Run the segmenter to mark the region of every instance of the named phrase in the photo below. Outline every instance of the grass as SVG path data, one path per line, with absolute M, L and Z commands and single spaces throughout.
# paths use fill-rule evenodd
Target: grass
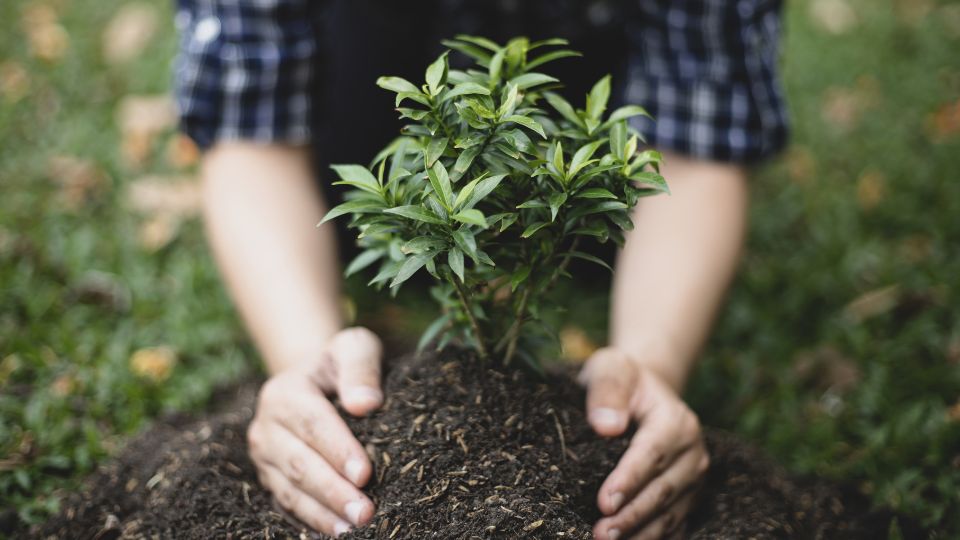
M 960 109 L 960 70 L 955 55 L 960 39 L 956 4 L 848 0 L 855 13 L 853 27 L 830 33 L 805 2 L 789 2 L 783 69 L 795 126 L 792 150 L 756 174 L 750 238 L 743 267 L 688 396 L 708 424 L 731 428 L 760 443 L 794 471 L 817 474 L 854 484 L 880 504 L 898 508 L 948 537 L 960 534 L 960 347 L 960 246 L 960 126 L 944 112 L 949 103 Z M 14 62 L 28 75 L 29 89 L 18 101 L 0 92 L 0 508 L 14 509 L 23 521 L 37 522 L 56 508 L 59 497 L 135 431 L 163 412 L 202 409 L 214 388 L 254 372 L 256 359 L 224 294 L 196 221 L 190 219 L 167 246 L 145 247 L 139 235 L 146 218 L 130 210 L 126 188 L 141 175 L 183 173 L 164 158 L 169 130 L 154 139 L 151 156 L 140 166 L 127 164 L 115 118 L 117 101 L 125 95 L 165 93 L 175 46 L 168 3 L 158 3 L 159 35 L 129 65 L 107 65 L 101 58 L 101 32 L 122 1 L 52 2 L 70 39 L 62 58 L 49 63 L 32 55 L 21 21 L 26 1 L 0 3 L 0 75 Z M 48 172 L 51 157 L 68 154 L 86 160 L 111 180 L 74 208 Z M 161 345 L 176 351 L 170 372 L 144 369 L 131 359 L 136 351 Z M 605 302 L 601 292 L 573 317 L 598 338 L 601 334 Z

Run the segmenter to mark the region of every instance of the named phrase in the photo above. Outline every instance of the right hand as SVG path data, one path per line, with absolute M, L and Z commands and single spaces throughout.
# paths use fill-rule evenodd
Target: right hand
M 368 414 L 383 403 L 383 395 L 380 386 L 380 361 L 382 346 L 377 336 L 365 328 L 355 327 L 342 330 L 331 338 L 320 358 L 275 374 L 261 388 L 255 415 L 247 431 L 250 456 L 256 466 L 261 484 L 274 494 L 279 504 L 307 525 L 328 535 L 338 536 L 371 520 L 375 506 L 359 489 L 367 483 L 372 473 L 372 466 L 364 449 L 351 432 L 327 396 L 337 394 L 347 412 L 357 416 Z

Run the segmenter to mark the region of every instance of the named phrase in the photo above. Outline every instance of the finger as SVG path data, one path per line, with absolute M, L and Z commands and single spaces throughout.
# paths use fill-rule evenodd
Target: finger
M 587 407 L 588 421 L 597 433 L 603 436 L 617 436 L 625 431 L 629 423 L 629 406 L 631 397 L 635 389 L 636 379 L 636 368 L 628 357 L 616 349 L 607 347 L 599 350 L 592 355 L 580 376 L 581 382 L 587 385 Z
M 262 424 L 277 423 L 283 426 L 297 438 L 315 451 L 341 475 L 358 487 L 362 487 L 369 479 L 372 469 L 368 456 L 331 403 L 321 393 L 308 391 L 292 392 L 279 385 L 276 389 L 266 388 L 261 394 L 261 409 L 270 415 L 270 422 L 254 422 L 248 432 L 248 441 L 252 452 L 261 447 L 271 453 L 276 451 L 276 445 L 265 436 L 272 434 L 263 432 Z
M 675 501 L 691 492 L 698 484 L 703 455 L 697 452 L 686 452 L 678 458 L 674 464 L 644 487 L 637 496 L 627 502 L 616 514 L 599 520 L 595 526 L 595 533 L 599 539 L 619 538 L 628 532 L 647 525 Z
M 263 485 L 272 492 L 281 506 L 305 524 L 313 529 L 335 537 L 342 535 L 350 530 L 350 524 L 342 519 L 336 514 L 302 491 L 285 478 L 279 470 L 271 466 L 259 467 L 259 474 Z
M 629 537 L 632 540 L 658 540 L 666 538 L 676 538 L 683 527 L 695 500 L 695 493 L 689 493 L 679 499 L 669 508 Z
M 699 426 L 695 416 L 685 407 L 662 407 L 648 413 L 623 456 L 605 481 L 598 493 L 598 506 L 605 515 L 610 515 L 619 510 L 623 503 L 634 498 L 636 494 L 654 478 L 667 470 L 681 454 L 698 444 L 702 450 Z
M 382 404 L 383 396 L 380 385 L 382 345 L 376 335 L 367 329 L 360 327 L 344 329 L 334 336 L 328 346 L 327 351 L 331 358 L 336 371 L 336 382 L 337 392 L 345 409 L 351 414 L 359 416 L 367 414 Z
M 258 453 L 255 457 L 261 465 L 272 467 L 280 471 L 290 483 L 357 527 L 371 518 L 374 512 L 374 504 L 352 484 L 342 477 L 335 469 L 313 450 L 281 426 L 276 426 L 270 436 L 279 450 L 267 456 Z

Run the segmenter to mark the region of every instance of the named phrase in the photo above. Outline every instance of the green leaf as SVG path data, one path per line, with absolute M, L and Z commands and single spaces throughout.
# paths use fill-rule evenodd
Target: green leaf
M 447 146 L 449 141 L 445 136 L 440 138 L 435 138 L 431 139 L 424 153 L 425 155 L 425 163 L 427 168 L 433 167 L 437 160 L 441 157 Z
M 604 138 L 585 145 L 579 148 L 572 158 L 570 165 L 570 169 L 568 173 L 569 177 L 573 177 L 584 167 L 590 163 L 590 159 L 600 146 L 607 142 Z
M 559 50 L 557 51 L 553 51 L 540 56 L 528 62 L 526 66 L 527 69 L 533 69 L 549 62 L 568 57 L 579 57 L 583 55 L 579 52 L 570 50 Z
M 428 174 L 431 185 L 440 198 L 443 205 L 447 210 L 451 210 L 453 197 L 452 192 L 452 188 L 448 173 L 442 162 L 438 161 L 428 170 Z
M 432 322 L 423 333 L 420 338 L 417 345 L 417 352 L 421 352 L 428 344 L 432 342 L 441 331 L 448 325 L 452 318 L 452 313 L 445 313 Z
M 455 36 L 456 40 L 462 41 L 476 45 L 489 50 L 492 52 L 497 52 L 500 50 L 500 46 L 496 43 L 484 37 L 460 34 Z
M 355 273 L 369 266 L 384 256 L 385 252 L 383 249 L 369 249 L 362 252 L 350 262 L 345 271 L 345 277 L 349 277 Z
M 519 124 L 535 132 L 546 140 L 547 136 L 542 125 L 534 119 L 525 116 L 513 114 L 515 115 L 510 115 L 502 119 L 503 122 L 511 122 Z
M 587 97 L 586 111 L 589 118 L 596 121 L 600 120 L 603 113 L 606 109 L 611 90 L 611 75 L 606 75 L 597 82 L 591 90 Z
M 615 123 L 610 130 L 610 149 L 612 154 L 620 161 L 625 161 L 625 156 L 624 152 L 627 139 L 627 128 L 626 123 L 621 121 L 622 122 Z
M 510 214 L 506 216 L 501 220 L 500 232 L 503 232 L 517 221 L 519 216 L 516 214 Z
M 460 229 L 453 231 L 452 235 L 457 246 L 459 248 L 467 255 L 476 261 L 477 259 L 477 249 L 476 240 L 473 232 L 468 229 Z
M 404 92 L 398 93 L 395 99 L 395 107 L 399 107 L 402 102 L 407 99 L 410 99 L 425 106 L 430 107 L 431 105 L 429 98 L 421 92 L 417 91 L 418 92 Z
M 451 40 L 443 40 L 441 43 L 445 46 L 472 58 L 478 62 L 482 66 L 488 65 L 492 55 L 481 48 L 468 43 L 463 43 Z
M 522 238 L 528 238 L 532 236 L 539 231 L 550 224 L 549 222 L 535 222 L 526 228 L 521 235 Z
M 472 146 L 463 151 L 458 157 L 458 158 L 454 165 L 453 171 L 454 175 L 458 178 L 467 172 L 475 159 L 482 150 L 482 146 Z
M 411 277 L 427 263 L 432 257 L 427 255 L 415 255 L 406 258 L 405 260 L 398 270 L 396 275 L 390 285 L 393 290 Z
M 471 197 L 477 185 L 485 177 L 481 176 L 466 184 L 460 191 L 457 196 L 453 205 L 453 210 L 459 210 L 464 203 Z
M 606 262 L 599 258 L 595 256 L 590 254 L 577 251 L 570 251 L 569 254 L 572 257 L 577 258 L 598 264 L 613 272 L 613 269 Z
M 405 254 L 418 254 L 429 251 L 435 251 L 444 249 L 448 245 L 444 241 L 435 237 L 421 236 L 412 239 L 404 244 L 401 248 L 401 252 Z
M 483 86 L 473 82 L 465 82 L 457 85 L 451 90 L 444 95 L 443 100 L 444 101 L 464 95 L 490 95 L 490 90 Z
M 499 174 L 485 178 L 478 183 L 472 195 L 463 208 L 468 209 L 473 207 L 488 196 L 492 192 L 496 189 L 501 182 L 506 176 L 505 174 Z
M 618 199 L 618 197 L 607 189 L 601 188 L 589 188 L 576 194 L 574 198 L 595 199 Z
M 550 83 L 557 83 L 559 80 L 551 76 L 541 73 L 528 73 L 530 72 L 517 76 L 510 80 L 510 83 L 516 85 L 519 89 L 524 90 L 537 86 Z
M 629 179 L 641 185 L 642 187 L 668 193 L 670 192 L 669 188 L 664 178 L 658 173 L 648 171 L 644 171 L 633 175 Z
M 559 192 L 553 194 L 548 198 L 548 202 L 551 212 L 551 221 L 555 220 L 558 213 L 560 207 L 566 202 L 568 197 L 566 193 Z
M 538 199 L 532 199 L 520 204 L 515 207 L 518 209 L 543 208 L 545 208 L 549 205 L 543 201 Z
M 531 272 L 531 266 L 525 265 L 520 267 L 512 274 L 510 283 L 511 285 L 511 291 L 516 291 L 517 287 L 524 281 L 528 278 Z
M 564 46 L 569 44 L 569 40 L 562 38 L 549 38 L 547 39 L 541 40 L 534 42 L 529 45 L 528 49 L 531 50 L 545 46 Z
M 464 273 L 464 255 L 462 250 L 454 246 L 448 253 L 448 264 L 453 271 L 459 278 L 461 282 L 465 282 Z
M 512 114 L 517 105 L 519 96 L 519 90 L 517 86 L 511 83 L 508 83 L 504 90 L 504 96 L 500 106 L 497 112 L 497 118 L 501 119 Z
M 560 140 L 558 139 L 555 146 L 554 151 L 552 158 L 552 163 L 558 173 L 565 178 L 567 177 L 565 170 L 564 162 L 562 145 Z
M 503 62 L 505 55 L 505 49 L 499 49 L 492 58 L 489 65 L 488 70 L 490 80 L 490 84 L 494 87 L 498 85 L 500 81 Z
M 368 286 L 386 281 L 396 276 L 402 264 L 402 261 L 395 261 L 387 260 L 381 267 L 377 275 L 368 282 Z
M 377 179 L 369 170 L 362 166 L 349 164 L 351 165 L 332 165 L 331 167 L 342 180 L 333 183 L 333 185 L 349 185 L 378 196 L 382 195 L 381 191 L 382 187 Z
M 444 52 L 426 70 L 425 77 L 428 87 L 433 95 L 437 95 L 442 86 L 446 83 L 449 68 L 448 59 L 448 53 Z
M 604 124 L 606 127 L 620 121 L 636 116 L 645 116 L 652 119 L 652 116 L 642 107 L 635 105 L 629 105 L 618 108 L 613 112 Z
M 384 89 L 398 93 L 410 93 L 419 94 L 420 90 L 412 83 L 401 77 L 387 76 L 383 77 L 379 77 L 376 82 L 376 85 Z
M 567 120 L 582 129 L 586 128 L 584 122 L 574 110 L 572 106 L 562 97 L 552 92 L 547 92 L 543 94 L 549 104 Z
M 405 205 L 384 210 L 384 213 L 399 215 L 406 218 L 428 223 L 441 225 L 446 223 L 440 219 L 433 213 L 418 205 Z
M 581 206 L 574 209 L 568 214 L 568 218 L 572 220 L 583 216 L 598 213 L 605 213 L 617 210 L 622 210 L 627 208 L 629 206 L 618 200 L 606 200 L 587 206 Z
M 467 224 L 476 225 L 486 228 L 487 224 L 485 216 L 479 210 L 473 209 L 466 209 L 452 216 L 453 219 Z
M 348 201 L 335 207 L 328 212 L 317 225 L 318 227 L 328 221 L 348 213 L 354 213 L 358 214 L 365 213 L 377 212 L 384 209 L 384 205 L 382 202 L 366 199 L 360 199 Z

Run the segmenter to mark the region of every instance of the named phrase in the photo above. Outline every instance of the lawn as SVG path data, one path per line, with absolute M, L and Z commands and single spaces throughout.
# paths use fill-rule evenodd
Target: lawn
M 751 230 L 742 270 L 687 396 L 706 423 L 732 429 L 759 443 L 794 471 L 838 479 L 954 538 L 960 531 L 960 231 L 960 3 L 934 0 L 800 0 L 789 3 L 783 65 L 795 131 L 791 149 L 755 174 Z M 166 412 L 203 409 L 215 387 L 255 374 L 258 362 L 221 287 L 196 218 L 195 151 L 174 133 L 166 99 L 175 40 L 170 2 L 132 3 L 109 0 L 11 1 L 0 3 L 0 336 L 0 532 L 16 518 L 34 523 L 55 510 L 60 496 L 152 418 Z M 594 343 L 602 339 L 606 300 L 598 289 L 570 316 L 568 338 L 581 328 Z M 414 320 L 429 319 L 415 300 L 391 307 L 374 303 L 352 286 L 361 313 L 403 309 Z

